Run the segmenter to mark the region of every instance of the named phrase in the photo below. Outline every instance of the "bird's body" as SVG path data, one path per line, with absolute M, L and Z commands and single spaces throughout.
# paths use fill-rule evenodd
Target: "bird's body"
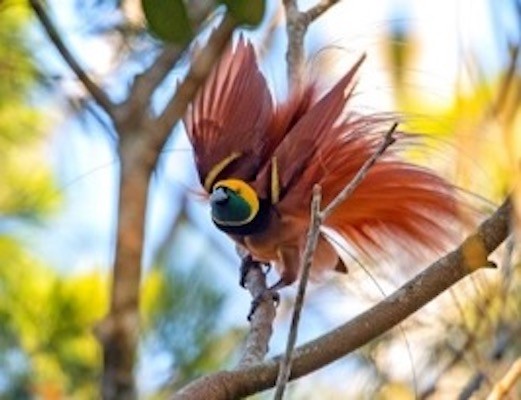
M 375 151 L 392 123 L 391 115 L 362 115 L 345 109 L 354 86 L 354 76 L 363 61 L 363 57 L 324 95 L 319 99 L 315 85 L 311 83 L 290 95 L 284 103 L 275 105 L 265 80 L 258 67 L 252 46 L 241 39 L 235 49 L 227 51 L 197 95 L 185 121 L 189 138 L 193 144 L 196 164 L 203 186 L 210 196 L 213 220 L 220 229 L 227 233 L 257 261 L 274 263 L 280 273 L 282 284 L 290 284 L 297 278 L 309 223 L 313 184 L 320 184 L 322 189 L 322 205 L 326 206 L 354 176 L 365 162 Z M 403 251 L 414 252 L 415 248 L 438 248 L 447 238 L 445 224 L 455 217 L 456 205 L 451 185 L 430 171 L 405 162 L 392 151 L 379 159 L 352 195 L 333 212 L 324 225 L 359 251 L 372 255 L 384 253 L 389 242 L 405 246 Z M 327 269 L 347 270 L 326 236 L 321 234 L 311 271 Z

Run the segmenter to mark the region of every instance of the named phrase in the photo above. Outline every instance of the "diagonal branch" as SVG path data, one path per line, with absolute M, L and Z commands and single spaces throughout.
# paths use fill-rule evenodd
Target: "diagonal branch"
M 155 137 L 155 147 L 161 148 L 172 128 L 184 115 L 189 104 L 194 97 L 197 91 L 206 78 L 215 63 L 222 53 L 228 43 L 237 24 L 234 18 L 227 13 L 224 16 L 220 24 L 212 33 L 204 50 L 198 53 L 192 64 L 186 77 L 179 85 L 174 96 L 170 100 L 167 104 L 163 112 L 157 119 L 157 131 Z
M 162 82 L 178 61 L 182 49 L 172 43 L 164 47 L 151 65 L 142 73 L 136 76 L 130 91 L 130 95 L 124 104 L 129 108 L 130 112 L 146 112 L 151 99 L 152 95 L 155 90 Z
M 487 400 L 500 400 L 505 398 L 514 386 L 516 382 L 521 380 L 521 356 L 512 364 L 507 372 L 494 386 L 492 392 L 488 395 Z
M 306 21 L 310 21 L 307 23 L 310 23 L 315 20 L 328 10 L 330 8 L 334 5 L 340 1 L 338 0 L 322 0 L 316 5 L 307 10 L 308 11 L 303 12 L 304 18 L 305 16 Z
M 109 116 L 114 117 L 115 104 L 111 101 L 107 95 L 86 73 L 72 54 L 63 41 L 61 36 L 54 25 L 50 18 L 47 14 L 40 0 L 30 0 L 29 2 L 31 6 L 45 30 L 50 39 L 57 49 L 63 58 L 98 104 Z
M 483 222 L 473 234 L 468 237 L 458 248 L 441 258 L 381 302 L 345 324 L 307 344 L 297 348 L 294 358 L 291 379 L 295 379 L 317 370 L 350 353 L 392 328 L 463 278 L 481 268 L 489 266 L 488 257 L 508 236 L 512 209 L 511 200 L 507 199 L 496 211 L 493 215 Z M 275 385 L 280 357 L 276 358 L 251 367 L 235 371 L 221 372 L 204 377 L 191 383 L 172 397 L 178 400 L 183 399 L 236 399 L 271 388 Z

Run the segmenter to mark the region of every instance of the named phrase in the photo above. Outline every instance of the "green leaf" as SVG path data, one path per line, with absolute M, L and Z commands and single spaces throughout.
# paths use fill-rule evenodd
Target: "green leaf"
M 157 37 L 165 41 L 179 44 L 183 44 L 187 42 L 192 38 L 193 34 L 192 30 L 184 2 L 181 0 L 142 0 L 142 5 L 144 13 L 148 23 L 149 30 Z
M 253 27 L 259 25 L 263 18 L 265 11 L 265 0 L 221 0 L 222 3 L 226 5 L 229 11 L 234 18 L 241 24 L 249 25 Z

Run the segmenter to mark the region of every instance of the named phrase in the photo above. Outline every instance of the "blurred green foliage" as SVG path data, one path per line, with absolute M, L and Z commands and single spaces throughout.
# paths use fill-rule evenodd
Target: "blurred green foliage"
M 46 131 L 46 120 L 40 111 L 31 106 L 29 97 L 30 91 L 37 82 L 38 72 L 31 57 L 29 48 L 24 37 L 29 15 L 28 11 L 24 6 L 17 4 L 11 6 L 7 5 L 0 9 L 0 77 L 0 147 L 0 218 L 10 216 L 38 217 L 56 208 L 60 199 L 52 180 L 49 168 L 43 163 L 42 138 Z
M 46 398 L 54 398 L 64 393 L 72 393 L 79 398 L 94 398 L 100 361 L 99 349 L 90 331 L 93 323 L 101 316 L 106 303 L 105 289 L 101 276 L 94 274 L 66 279 L 37 259 L 20 239 L 15 239 L 15 232 L 6 229 L 0 237 L 0 398 L 32 398 L 36 395 Z M 31 105 L 30 92 L 37 84 L 39 75 L 27 39 L 30 11 L 22 4 L 14 3 L 0 7 L 0 130 L 0 219 L 17 219 L 27 223 L 41 219 L 60 206 L 61 196 L 53 180 L 51 171 L 45 160 L 44 141 L 49 125 L 43 111 Z
M 21 239 L 15 239 L 14 232 L 6 230 L 0 237 L 0 392 L 0 398 L 32 398 L 36 395 L 47 398 L 67 392 L 86 398 L 93 398 L 99 361 L 99 350 L 89 330 L 95 320 L 100 317 L 105 301 L 101 276 L 92 275 L 66 279 L 34 257 Z M 28 44 L 26 31 L 29 21 L 29 10 L 22 4 L 4 5 L 0 10 L 0 133 L 0 157 L 2 161 L 0 177 L 0 221 L 5 218 L 16 219 L 29 223 L 43 218 L 58 207 L 61 199 L 49 167 L 45 162 L 44 141 L 48 125 L 43 111 L 31 105 L 30 92 L 37 84 L 39 75 Z
M 93 335 L 90 330 L 94 322 L 101 317 L 106 301 L 105 286 L 101 277 L 97 273 L 65 279 L 52 269 L 43 265 L 28 254 L 21 244 L 6 236 L 0 236 L 0 317 L 4 340 L 0 342 L 0 395 L 4 395 L 8 398 L 15 393 L 25 393 L 27 396 L 37 394 L 45 398 L 53 393 L 58 394 L 70 393 L 80 398 L 94 398 L 96 391 L 96 382 L 100 361 L 100 353 Z M 5 380 L 5 387 L 1 384 Z

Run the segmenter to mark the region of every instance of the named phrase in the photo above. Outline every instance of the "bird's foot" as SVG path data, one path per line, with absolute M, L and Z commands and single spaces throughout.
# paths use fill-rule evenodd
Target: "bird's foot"
M 280 295 L 278 291 L 288 285 L 283 279 L 281 279 L 270 287 L 266 289 L 254 298 L 251 304 L 250 311 L 248 315 L 248 321 L 250 321 L 253 315 L 260 304 L 264 301 L 271 300 L 274 304 L 276 308 L 280 302 Z
M 261 291 L 260 293 L 253 298 L 247 318 L 249 322 L 252 318 L 259 305 L 266 301 L 272 301 L 276 308 L 280 301 L 280 297 L 278 290 L 287 285 L 281 280 L 274 285 Z M 248 274 L 252 269 L 256 268 L 265 275 L 269 273 L 271 266 L 269 263 L 265 263 L 253 260 L 252 256 L 248 254 L 242 258 L 240 269 L 240 278 L 239 283 L 244 289 L 246 286 L 246 279 Z
M 271 265 L 267 263 L 257 262 L 259 261 L 254 261 L 251 255 L 246 255 L 248 256 L 243 257 L 241 262 L 240 271 L 240 276 L 239 283 L 241 287 L 246 288 L 246 279 L 247 275 L 252 268 L 259 268 L 266 267 L 266 270 L 262 272 L 266 275 L 271 270 Z
M 258 295 L 252 300 L 250 310 L 247 317 L 248 321 L 251 321 L 252 317 L 259 306 L 265 301 L 272 301 L 276 308 L 280 302 L 280 296 L 278 292 L 278 288 L 273 286 L 273 287 L 268 288 L 262 292 Z

